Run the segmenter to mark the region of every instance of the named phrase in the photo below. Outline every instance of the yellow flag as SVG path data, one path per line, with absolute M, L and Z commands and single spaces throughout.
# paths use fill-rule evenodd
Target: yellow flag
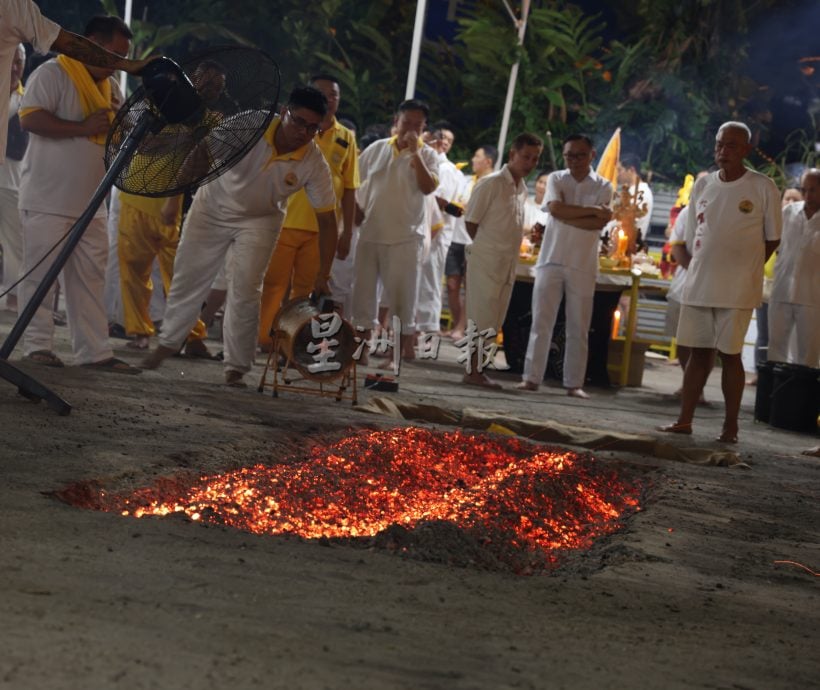
M 612 136 L 599 160 L 599 162 L 596 170 L 597 174 L 608 180 L 612 185 L 614 190 L 618 190 L 617 177 L 617 169 L 620 156 L 621 136 L 621 129 L 617 128 Z

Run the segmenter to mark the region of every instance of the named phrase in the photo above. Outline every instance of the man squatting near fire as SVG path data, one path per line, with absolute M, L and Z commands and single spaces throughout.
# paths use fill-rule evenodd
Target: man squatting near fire
M 467 286 L 466 295 L 467 339 L 472 338 L 490 329 L 488 335 L 493 341 L 505 318 L 513 288 L 524 226 L 528 190 L 525 180 L 536 166 L 543 149 L 543 140 L 532 134 L 524 133 L 517 136 L 511 146 L 508 161 L 499 171 L 489 174 L 477 183 L 471 195 L 464 216 L 467 230 L 473 242 L 466 247 L 467 261 Z M 464 384 L 500 389 L 501 385 L 490 380 L 483 371 L 483 347 L 474 347 L 475 342 L 468 342 L 469 366 L 463 378 Z
M 716 137 L 715 161 L 720 169 L 698 180 L 692 190 L 686 229 L 686 242 L 692 250 L 681 301 L 682 305 L 677 334 L 677 342 L 692 349 L 684 374 L 680 413 L 676 421 L 658 430 L 691 435 L 695 409 L 718 352 L 722 363 L 722 389 L 725 405 L 723 428 L 717 441 L 736 444 L 738 437 L 738 419 L 745 378 L 741 356 L 745 336 L 753 310 L 762 300 L 764 263 L 779 244 L 782 221 L 780 195 L 774 182 L 767 177 L 745 167 L 744 160 L 752 149 L 750 129 L 744 123 L 729 121 L 720 126 Z
M 197 191 L 186 219 L 175 263 L 175 270 L 158 347 L 143 361 L 143 368 L 155 369 L 165 359 L 177 353 L 195 322 L 213 281 L 224 262 L 227 251 L 231 248 L 233 269 L 230 276 L 225 310 L 224 353 L 225 380 L 228 385 L 243 386 L 243 375 L 251 369 L 256 349 L 260 312 L 261 287 L 284 217 L 288 197 L 304 187 L 318 222 L 320 263 L 314 282 L 316 294 L 328 294 L 328 280 L 337 242 L 336 200 L 330 169 L 314 138 L 327 111 L 327 100 L 320 90 L 307 86 L 295 88 L 260 140 L 237 165 Z

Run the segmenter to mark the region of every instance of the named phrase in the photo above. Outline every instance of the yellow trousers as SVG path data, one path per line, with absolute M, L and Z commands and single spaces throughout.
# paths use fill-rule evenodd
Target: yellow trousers
M 284 301 L 308 296 L 312 292 L 320 262 L 318 236 L 317 232 L 287 228 L 282 228 L 264 279 L 260 313 L 259 344 L 268 347 L 271 343 L 270 331 L 275 317 Z
M 153 336 L 155 331 L 148 309 L 153 289 L 151 275 L 154 258 L 158 259 L 164 290 L 168 293 L 173 273 L 173 265 L 179 240 L 179 226 L 167 226 L 158 218 L 122 202 L 120 213 L 118 232 L 118 253 L 120 264 L 120 280 L 125 331 L 130 334 Z M 188 337 L 192 339 L 204 339 L 208 330 L 199 319 Z

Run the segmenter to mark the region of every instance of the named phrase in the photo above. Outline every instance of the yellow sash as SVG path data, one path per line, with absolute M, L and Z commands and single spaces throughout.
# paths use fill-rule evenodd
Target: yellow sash
M 64 69 L 77 90 L 85 117 L 87 117 L 99 110 L 108 110 L 109 122 L 113 122 L 114 116 L 111 98 L 111 85 L 108 78 L 96 83 L 85 66 L 80 62 L 60 53 L 55 60 Z M 105 145 L 106 137 L 104 133 L 87 138 L 93 142 L 101 145 Z

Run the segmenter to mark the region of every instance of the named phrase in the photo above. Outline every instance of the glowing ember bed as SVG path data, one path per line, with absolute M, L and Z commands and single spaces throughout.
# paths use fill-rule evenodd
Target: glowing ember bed
M 152 486 L 127 493 L 108 493 L 92 483 L 71 486 L 57 495 L 75 505 L 136 518 L 182 513 L 195 521 L 226 525 L 257 534 L 296 534 L 308 539 L 363 539 L 398 552 L 412 552 L 415 533 L 447 541 L 434 559 L 463 564 L 457 553 L 449 560 L 446 551 L 471 547 L 487 553 L 483 565 L 494 562 L 520 572 L 548 569 L 558 564 L 563 553 L 590 547 L 595 539 L 618 530 L 628 516 L 640 509 L 641 484 L 586 455 L 503 436 L 479 435 L 414 428 L 396 428 L 388 431 L 360 431 L 329 445 L 313 445 L 303 457 L 292 457 L 273 465 L 259 464 L 219 474 L 160 480 Z

